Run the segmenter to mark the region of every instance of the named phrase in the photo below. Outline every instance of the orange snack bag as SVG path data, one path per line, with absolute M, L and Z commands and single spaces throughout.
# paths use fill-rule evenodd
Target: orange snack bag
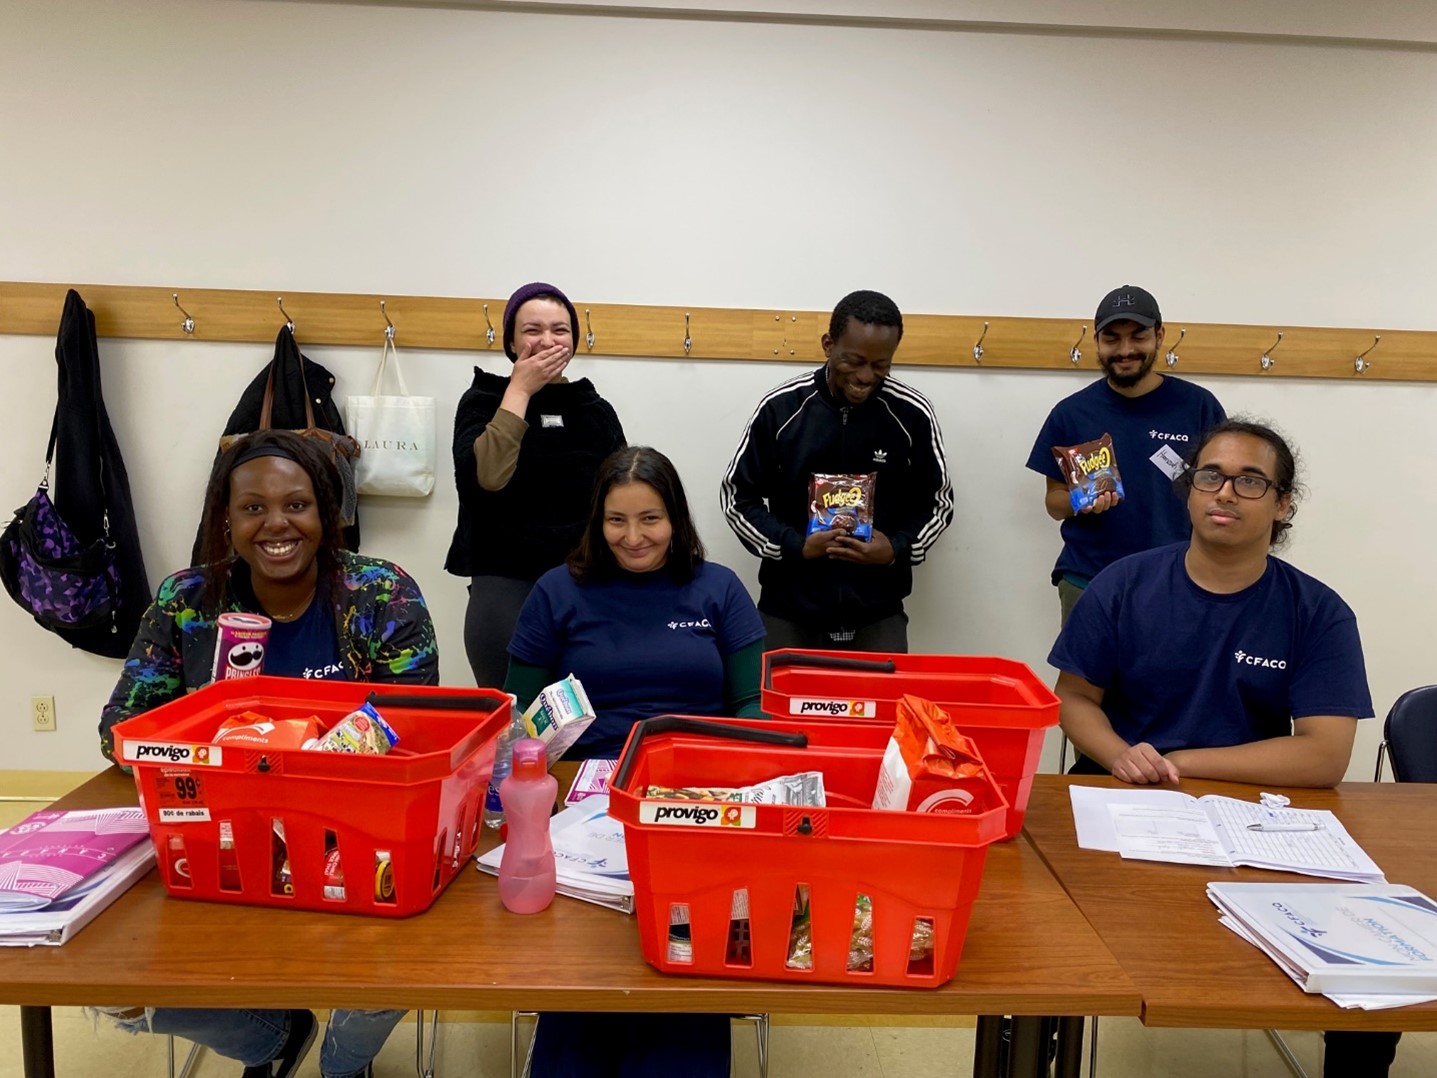
M 222 721 L 213 739 L 213 743 L 235 743 L 260 747 L 283 749 L 299 749 L 307 741 L 319 736 L 319 722 L 316 715 L 301 719 L 276 720 L 254 712 L 248 711 Z
M 973 742 L 958 731 L 947 712 L 931 702 L 906 693 L 897 704 L 897 722 L 883 759 L 872 808 L 878 809 L 966 815 L 981 813 L 993 807 L 990 781 L 986 779 L 986 767 Z

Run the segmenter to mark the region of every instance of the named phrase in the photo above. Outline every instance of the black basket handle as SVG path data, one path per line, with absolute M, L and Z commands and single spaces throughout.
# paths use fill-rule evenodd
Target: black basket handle
M 629 740 L 609 785 L 613 788 L 621 788 L 627 780 L 642 743 L 647 737 L 670 732 L 692 733 L 730 740 L 784 745 L 799 748 L 807 748 L 808 740 L 805 734 L 738 726 L 673 715 L 666 715 L 638 721 L 637 731 Z
M 792 652 L 779 651 L 765 653 L 763 657 L 763 686 L 772 690 L 772 672 L 774 668 L 798 666 L 892 674 L 897 672 L 896 663 L 891 659 L 877 660 Z
M 372 689 L 364 701 L 378 707 L 383 706 L 469 712 L 485 710 L 490 711 L 502 706 L 507 707 L 512 703 L 508 696 L 474 695 L 435 695 L 404 693 L 385 693 L 378 689 Z

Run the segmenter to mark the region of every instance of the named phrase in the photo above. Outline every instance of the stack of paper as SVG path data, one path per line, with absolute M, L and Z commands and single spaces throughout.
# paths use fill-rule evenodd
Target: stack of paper
M 46 810 L 34 814 L 0 836 L 0 945 L 61 944 L 91 920 L 115 898 L 148 871 L 156 858 L 143 811 L 137 808 L 68 811 Z
M 1263 868 L 1363 883 L 1384 883 L 1383 873 L 1329 810 L 1269 809 L 1259 804 L 1216 795 L 1199 798 L 1172 790 L 1117 789 L 1071 786 L 1070 793 L 1079 847 L 1119 852 L 1126 858 L 1185 863 Z
M 1254 884 L 1210 882 L 1206 891 L 1221 913 L 1221 923 L 1268 955 L 1307 993 L 1324 994 L 1342 1007 L 1370 1009 L 1404 1006 L 1437 998 L 1437 904 L 1420 892 L 1403 885 Z
M 558 893 L 629 913 L 633 912 L 633 886 L 629 877 L 622 823 L 608 816 L 608 795 L 593 795 L 553 816 L 550 822 L 551 839 L 555 852 Z M 497 876 L 504 849 L 501 845 L 476 857 L 478 869 Z

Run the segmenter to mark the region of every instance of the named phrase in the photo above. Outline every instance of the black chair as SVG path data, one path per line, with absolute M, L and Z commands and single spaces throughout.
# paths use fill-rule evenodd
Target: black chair
M 1397 782 L 1437 783 L 1437 684 L 1408 690 L 1395 701 L 1384 722 L 1383 739 L 1378 751 L 1374 781 L 1381 781 L 1384 758 L 1390 758 L 1394 777 Z M 1324 1072 L 1332 1074 L 1358 1074 L 1374 1068 L 1379 1061 L 1390 1066 L 1401 1034 L 1384 1032 L 1329 1032 L 1325 1035 Z
M 1375 781 L 1381 781 L 1384 757 L 1391 759 L 1395 781 L 1437 783 L 1437 684 L 1410 690 L 1399 697 L 1390 710 L 1384 724 L 1384 739 L 1378 751 Z

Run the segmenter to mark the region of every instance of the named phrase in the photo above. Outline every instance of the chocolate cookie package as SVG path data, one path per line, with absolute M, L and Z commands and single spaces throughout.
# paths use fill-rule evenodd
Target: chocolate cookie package
M 1124 497 L 1124 489 L 1111 436 L 1106 432 L 1099 438 L 1073 446 L 1051 448 L 1069 489 L 1070 502 L 1076 515 L 1092 507 L 1100 495 L 1111 492 L 1120 500 Z
M 873 528 L 873 506 L 877 475 L 873 473 L 852 475 L 814 473 L 810 485 L 810 510 L 807 534 L 829 530 L 843 531 L 853 537 L 866 541 L 871 539 Z

